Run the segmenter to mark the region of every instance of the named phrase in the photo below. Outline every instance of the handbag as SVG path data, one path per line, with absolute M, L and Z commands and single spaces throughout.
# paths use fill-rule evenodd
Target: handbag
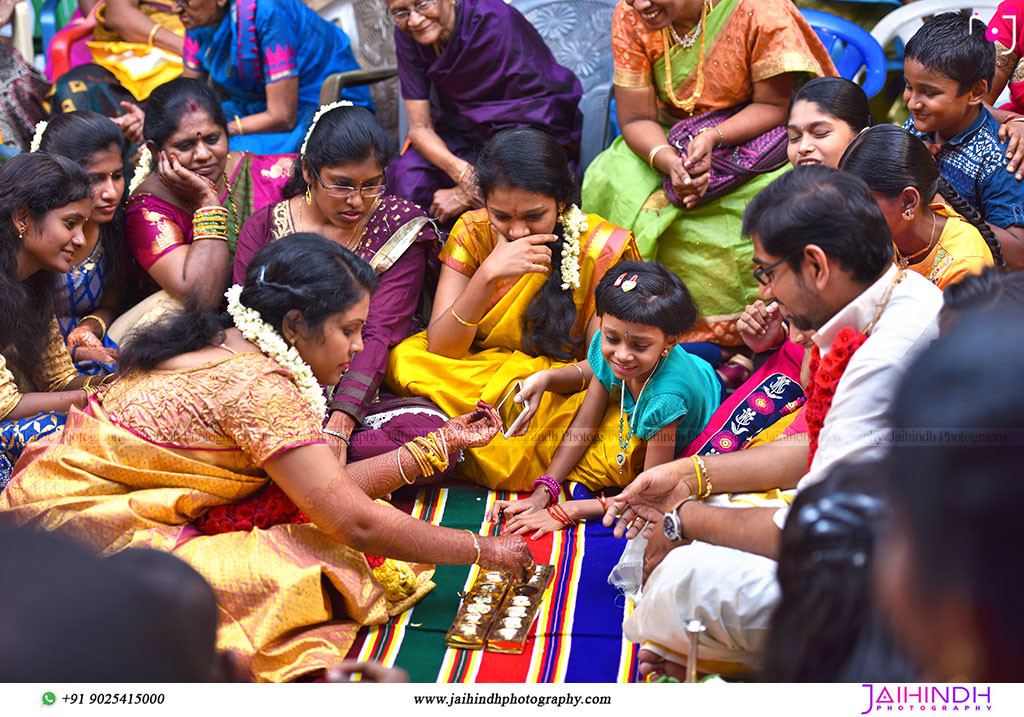
M 780 125 L 739 145 L 715 148 L 711 153 L 710 182 L 706 191 L 696 205 L 701 205 L 724 195 L 761 174 L 774 171 L 782 167 L 788 160 L 786 151 L 787 135 L 784 126 Z M 727 109 L 710 111 L 683 120 L 674 125 L 668 133 L 668 144 L 683 157 L 690 142 L 701 130 L 714 131 L 715 127 L 744 108 L 746 103 Z M 672 186 L 670 175 L 664 175 L 663 186 L 666 196 L 674 206 L 685 207 Z

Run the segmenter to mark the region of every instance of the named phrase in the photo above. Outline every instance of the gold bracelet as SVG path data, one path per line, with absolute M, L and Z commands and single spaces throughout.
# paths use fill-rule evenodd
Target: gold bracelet
M 1019 115 L 1012 117 L 1005 120 L 1004 124 L 1015 122 L 1024 122 L 1024 115 Z
M 87 398 L 93 396 L 101 390 L 101 387 L 97 386 L 83 386 L 82 390 L 85 392 Z
M 573 363 L 572 366 L 578 370 L 581 376 L 582 382 L 581 388 L 579 389 L 580 391 L 585 390 L 587 386 L 587 382 L 585 374 L 579 364 L 580 363 Z
M 155 36 L 161 27 L 159 24 L 154 22 L 153 26 L 149 32 L 147 40 L 147 44 L 149 47 L 153 47 Z
M 456 185 L 461 184 L 467 172 L 472 168 L 472 164 L 467 163 L 466 167 L 462 171 L 456 181 Z
M 479 564 L 481 556 L 481 551 L 477 535 L 470 530 L 466 529 L 464 531 L 471 535 L 476 552 L 476 558 L 473 564 L 475 565 Z
M 466 327 L 474 328 L 479 326 L 479 322 L 475 323 L 468 322 L 460 317 L 455 311 L 453 306 L 449 310 L 451 314 L 456 320 L 457 322 Z
M 710 496 L 713 489 L 706 465 L 703 459 L 697 455 L 691 456 L 698 475 L 698 490 L 695 495 L 699 500 L 704 500 Z M 704 490 L 701 489 L 701 479 L 703 475 Z
M 244 135 L 243 127 L 242 126 L 241 121 L 237 113 L 234 117 L 234 121 L 236 125 L 239 137 L 240 136 Z
M 718 125 L 713 126 L 706 126 L 701 128 L 694 136 L 698 136 L 709 130 L 713 129 L 717 131 L 720 137 L 720 141 L 715 147 L 716 149 L 724 145 L 724 135 Z
M 80 325 L 86 320 L 91 319 L 95 321 L 100 325 L 101 329 L 100 339 L 104 338 L 107 331 L 107 325 L 105 321 L 97 315 L 93 314 L 90 314 L 83 317 L 79 320 L 78 325 Z
M 421 475 L 425 477 L 433 475 L 434 469 L 420 448 L 413 442 L 408 442 L 403 444 L 413 457 L 416 462 Z
M 400 453 L 403 446 L 399 446 L 399 447 L 396 453 L 397 460 L 399 472 L 401 477 L 406 484 L 412 485 L 415 481 L 409 479 L 404 472 L 404 469 L 402 465 L 401 457 Z
M 665 148 L 668 148 L 674 151 L 676 150 L 669 144 L 662 144 L 656 146 L 649 152 L 648 163 L 652 171 L 657 173 L 661 173 L 660 170 L 655 167 L 653 163 L 658 152 Z

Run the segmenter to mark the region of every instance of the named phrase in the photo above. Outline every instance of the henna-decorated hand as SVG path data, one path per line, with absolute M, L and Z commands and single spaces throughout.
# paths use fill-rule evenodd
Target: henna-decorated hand
M 475 411 L 450 419 L 440 429 L 446 441 L 449 453 L 455 452 L 464 448 L 477 447 L 487 445 L 501 429 L 501 419 L 495 408 L 483 402 L 479 401 Z
M 83 346 L 95 348 L 103 348 L 103 344 L 101 339 L 87 327 L 79 325 L 74 328 L 68 335 L 66 342 L 69 350 L 75 346 Z
M 519 536 L 506 536 L 490 537 L 478 536 L 480 548 L 480 556 L 479 565 L 483 568 L 518 574 L 523 573 L 535 565 L 534 559 L 523 537 Z

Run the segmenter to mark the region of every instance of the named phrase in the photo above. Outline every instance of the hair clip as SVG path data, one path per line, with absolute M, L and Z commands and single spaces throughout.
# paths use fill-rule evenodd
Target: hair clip
M 623 272 L 614 282 L 613 286 L 620 287 L 622 283 L 627 277 L 627 272 Z
M 267 266 L 263 264 L 260 268 L 259 273 L 257 277 L 256 283 L 259 285 L 264 283 Z
M 621 282 L 621 288 L 624 293 L 632 290 L 637 287 L 638 281 L 638 274 L 633 274 L 630 278 L 626 280 Z M 615 284 L 618 285 L 618 282 Z

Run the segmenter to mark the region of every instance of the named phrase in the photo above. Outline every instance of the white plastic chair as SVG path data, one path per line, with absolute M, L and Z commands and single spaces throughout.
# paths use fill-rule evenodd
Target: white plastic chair
M 918 0 L 893 11 L 881 19 L 871 31 L 872 35 L 884 49 L 897 37 L 905 44 L 924 23 L 925 18 L 945 12 L 971 10 L 985 26 L 991 19 L 1000 3 L 999 0 L 977 0 L 973 2 L 962 0 Z

